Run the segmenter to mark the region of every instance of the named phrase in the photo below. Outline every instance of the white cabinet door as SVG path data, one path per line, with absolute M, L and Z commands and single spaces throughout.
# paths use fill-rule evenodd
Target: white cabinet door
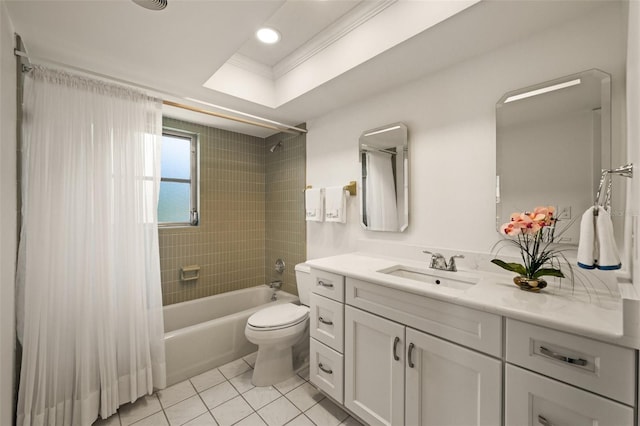
M 396 323 L 351 307 L 345 306 L 345 348 L 344 352 L 345 370 L 344 402 L 346 407 L 357 415 L 369 425 L 404 425 L 404 368 L 405 326 Z
M 407 327 L 406 332 L 407 351 L 406 368 L 406 424 L 411 426 L 424 425 L 440 426 L 455 425 L 465 426 L 480 425 L 501 425 L 502 372 L 501 361 Z
M 580 426 L 591 426 L 598 425 L 633 426 L 634 413 L 632 408 L 549 378 L 507 364 L 506 369 L 505 410 L 505 425 L 540 426 L 559 426 L 563 425 Z

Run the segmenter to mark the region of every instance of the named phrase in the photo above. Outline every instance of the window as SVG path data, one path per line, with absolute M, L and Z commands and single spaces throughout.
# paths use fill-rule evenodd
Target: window
M 163 129 L 160 190 L 158 208 L 158 224 L 167 226 L 198 225 L 198 197 L 197 142 L 197 135 L 190 133 L 175 130 Z

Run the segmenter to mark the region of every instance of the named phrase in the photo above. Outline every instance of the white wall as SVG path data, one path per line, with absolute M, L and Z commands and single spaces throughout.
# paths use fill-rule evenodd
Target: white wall
M 16 250 L 16 77 L 16 67 L 13 52 L 14 39 L 13 28 L 4 3 L 0 1 L 0 201 L 0 222 L 1 226 L 0 243 L 0 425 L 12 425 L 15 349 L 14 316 L 14 281 Z
M 488 252 L 498 237 L 495 229 L 495 104 L 503 93 L 588 69 L 598 68 L 613 75 L 613 142 L 620 144 L 623 139 L 624 95 L 624 71 L 626 44 L 626 4 L 616 2 L 564 25 L 543 30 L 536 35 L 516 42 L 479 57 L 473 58 L 404 86 L 338 110 L 308 122 L 307 149 L 307 184 L 320 187 L 344 184 L 358 177 L 358 137 L 362 131 L 397 121 L 406 123 L 409 129 L 410 165 L 410 226 L 404 233 L 380 233 L 363 231 L 359 225 L 357 199 L 349 200 L 347 225 L 312 223 L 307 224 L 308 257 L 313 258 L 354 251 L 359 239 L 386 240 L 416 245 L 466 251 Z M 621 153 L 617 152 L 613 161 L 620 161 Z M 533 164 L 537 153 L 531 152 Z

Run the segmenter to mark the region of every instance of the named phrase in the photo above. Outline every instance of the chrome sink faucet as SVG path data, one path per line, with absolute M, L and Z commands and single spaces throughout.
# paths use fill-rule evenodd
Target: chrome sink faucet
M 455 258 L 464 258 L 464 255 L 454 255 L 450 257 L 449 262 L 439 253 L 435 253 L 425 250 L 424 249 L 423 253 L 432 255 L 429 267 L 433 269 L 453 272 L 457 272 L 457 268 Z

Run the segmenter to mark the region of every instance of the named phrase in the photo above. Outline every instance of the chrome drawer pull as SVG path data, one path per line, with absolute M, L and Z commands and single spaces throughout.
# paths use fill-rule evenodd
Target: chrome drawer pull
M 319 362 L 318 366 L 322 371 L 328 374 L 332 374 L 334 372 L 330 369 L 326 369 L 321 362 L 320 364 Z
M 322 317 L 319 317 L 318 320 L 320 322 L 327 325 L 333 325 L 333 322 L 331 321 L 326 320 Z
M 408 364 L 410 368 L 414 368 L 415 366 L 415 365 L 412 360 L 412 353 L 415 346 L 413 343 L 410 343 L 408 349 L 408 354 L 407 356 Z
M 543 426 L 553 426 L 553 424 L 549 422 L 546 418 L 541 415 L 538 415 L 538 422 Z
M 400 341 L 400 338 L 396 336 L 394 340 L 393 347 L 393 357 L 395 361 L 399 361 L 400 359 L 397 353 L 396 348 L 397 350 L 397 345 Z
M 333 288 L 334 287 L 332 283 L 329 282 L 325 282 L 321 280 L 319 280 L 318 283 L 318 285 L 329 288 Z
M 572 358 L 552 351 L 542 346 L 539 347 L 541 354 L 566 363 L 581 366 L 586 366 L 588 363 L 588 361 L 581 358 Z

